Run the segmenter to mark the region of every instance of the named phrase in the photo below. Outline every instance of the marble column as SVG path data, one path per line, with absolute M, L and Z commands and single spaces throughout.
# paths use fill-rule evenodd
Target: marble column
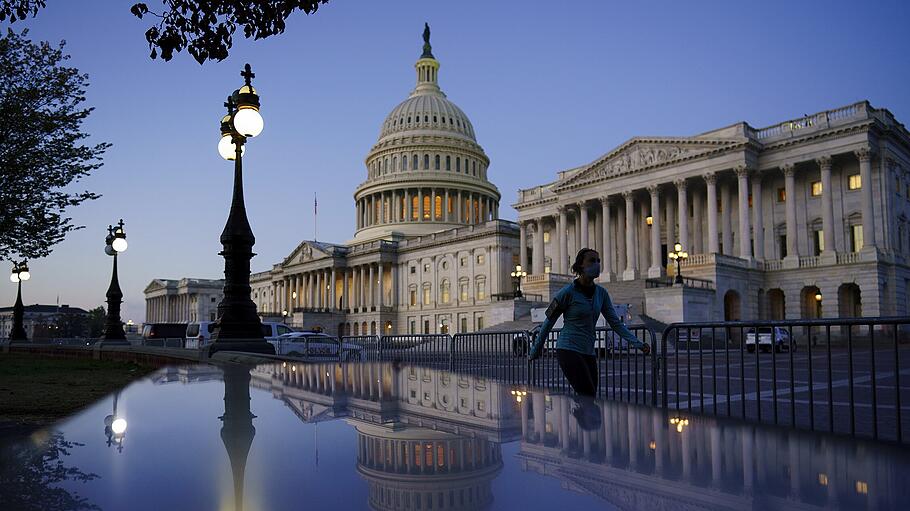
M 567 214 L 566 207 L 562 205 L 557 207 L 558 215 L 558 226 L 557 231 L 558 235 L 556 257 L 556 261 L 553 265 L 552 271 L 561 274 L 567 273 L 567 266 L 566 262 L 568 258 L 567 221 Z
M 611 210 L 609 198 L 606 196 L 600 198 L 602 210 L 602 239 L 603 243 L 601 257 L 603 264 L 603 270 L 602 279 L 606 281 L 612 281 L 614 278 L 614 269 L 612 264 L 613 242 L 610 230 L 611 220 Z
M 375 292 L 374 273 L 373 264 L 368 264 L 368 278 L 367 291 L 368 295 L 367 306 L 371 308 L 375 305 Z
M 651 209 L 652 225 L 650 226 L 651 258 L 651 264 L 648 271 L 648 277 L 660 277 L 663 273 L 661 254 L 660 204 L 659 187 L 656 185 L 648 187 L 651 201 Z
M 721 184 L 721 212 L 722 234 L 722 244 L 721 248 L 724 255 L 733 255 L 735 252 L 733 245 L 732 214 L 732 194 L 730 182 L 725 182 Z
M 638 270 L 634 247 L 635 239 L 633 230 L 635 229 L 634 220 L 634 195 L 632 191 L 623 191 L 622 195 L 625 201 L 625 229 L 626 251 L 626 268 L 623 274 L 623 280 L 634 280 L 638 278 Z
M 672 195 L 665 196 L 666 228 L 666 235 L 668 252 L 673 250 L 674 244 L 678 241 L 676 231 L 676 215 L 677 211 L 676 204 Z
M 740 236 L 739 240 L 740 250 L 740 258 L 747 259 L 752 259 L 751 240 L 751 232 L 749 215 L 748 192 L 748 181 L 751 170 L 745 166 L 739 166 L 735 169 L 738 180 L 737 186 L 738 192 L 738 204 L 739 230 Z
M 704 253 L 705 249 L 703 239 L 703 228 L 704 202 L 699 190 L 693 189 L 691 200 L 693 212 L 692 221 L 692 233 L 690 237 L 690 242 L 692 246 L 691 253 L 695 254 Z
M 867 148 L 862 148 L 854 152 L 859 161 L 861 185 L 862 222 L 863 230 L 863 250 L 876 246 L 876 237 L 873 208 L 873 185 L 871 164 L 872 152 Z
M 384 296 L 385 295 L 384 288 L 384 268 L 381 260 L 378 264 L 378 282 L 379 296 L 379 300 L 378 304 L 380 308 L 385 305 L 385 301 Z
M 524 271 L 529 271 L 528 262 L 527 239 L 528 221 L 524 221 L 519 223 L 520 237 L 520 252 L 519 263 Z
M 614 238 L 613 238 L 617 246 L 615 263 L 617 275 L 621 276 L 625 267 L 627 255 L 626 238 L 622 234 L 626 221 L 626 210 L 623 203 L 623 205 L 617 207 L 617 216 L 615 221 Z
M 443 220 L 445 222 L 450 222 L 449 203 L 450 197 L 448 188 L 446 188 L 444 193 L 444 197 L 442 206 Z
M 764 225 L 763 210 L 762 177 L 760 171 L 756 170 L 752 174 L 751 186 L 752 190 L 752 207 L 753 251 L 755 259 L 762 260 L 765 258 L 764 253 Z
M 591 248 L 589 241 L 589 223 L 588 212 L 586 202 L 583 201 L 578 203 L 580 222 L 578 228 L 580 228 L 580 248 Z
M 703 175 L 706 185 L 707 190 L 706 194 L 707 210 L 708 238 L 707 253 L 719 253 L 718 227 L 717 206 L 717 189 L 716 185 L 717 177 L 714 172 L 708 172 Z
M 423 188 L 418 188 L 418 222 L 423 222 L 425 219 L 424 196 Z
M 544 242 L 543 233 L 544 232 L 543 225 L 544 218 L 541 217 L 536 220 L 536 230 L 533 235 L 534 246 L 533 255 L 533 264 L 532 273 L 538 275 L 544 274 L 545 268 Z
M 785 195 L 786 217 L 787 259 L 792 259 L 798 261 L 799 253 L 797 239 L 796 200 L 795 183 L 795 167 L 791 162 L 781 167 L 785 177 Z
M 337 300 L 336 277 L 336 270 L 333 266 L 331 269 L 329 289 L 330 300 L 329 309 L 335 309 L 340 307 Z
M 687 184 L 685 179 L 680 179 L 675 181 L 678 196 L 677 200 L 678 210 L 679 236 L 679 242 L 685 251 L 690 250 L 689 242 L 688 219 L 688 211 Z
M 364 312 L 364 308 L 367 306 L 366 293 L 366 269 L 364 265 L 360 265 L 360 279 L 359 294 L 358 301 L 361 312 Z

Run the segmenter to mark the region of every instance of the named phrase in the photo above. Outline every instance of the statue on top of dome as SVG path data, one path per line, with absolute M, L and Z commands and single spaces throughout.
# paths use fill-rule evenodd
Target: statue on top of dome
M 423 33 L 424 44 L 423 47 L 423 53 L 420 58 L 434 58 L 431 52 L 430 37 L 430 29 L 428 23 L 425 22 L 425 27 Z

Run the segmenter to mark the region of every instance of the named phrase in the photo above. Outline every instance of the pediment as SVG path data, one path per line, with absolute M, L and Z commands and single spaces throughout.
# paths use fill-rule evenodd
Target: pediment
M 580 171 L 576 172 L 563 182 L 554 187 L 554 191 L 600 181 L 650 168 L 662 166 L 705 155 L 738 144 L 737 140 L 693 138 L 668 138 L 650 139 L 633 138 L 588 165 Z
M 154 279 L 148 284 L 144 290 L 144 293 L 148 293 L 160 290 L 166 289 L 167 285 L 166 281 L 159 279 Z
M 283 266 L 315 260 L 330 257 L 330 254 L 325 247 L 318 243 L 305 240 L 299 244 L 283 262 Z

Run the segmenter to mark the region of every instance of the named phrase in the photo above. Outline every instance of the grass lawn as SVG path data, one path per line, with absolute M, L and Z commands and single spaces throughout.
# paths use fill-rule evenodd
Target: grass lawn
M 130 362 L 100 361 L 89 359 L 73 359 L 37 357 L 24 354 L 0 354 L 0 437 L 5 429 L 10 433 L 46 426 L 83 408 L 114 391 L 124 387 L 129 383 L 154 371 L 155 367 L 138 365 Z

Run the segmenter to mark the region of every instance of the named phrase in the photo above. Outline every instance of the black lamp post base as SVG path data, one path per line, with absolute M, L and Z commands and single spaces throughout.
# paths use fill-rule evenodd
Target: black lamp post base
M 222 339 L 224 340 L 218 340 L 207 345 L 202 348 L 205 352 L 207 357 L 212 357 L 217 351 L 227 351 L 251 353 L 258 354 L 275 355 L 275 349 L 272 344 L 264 340 Z

